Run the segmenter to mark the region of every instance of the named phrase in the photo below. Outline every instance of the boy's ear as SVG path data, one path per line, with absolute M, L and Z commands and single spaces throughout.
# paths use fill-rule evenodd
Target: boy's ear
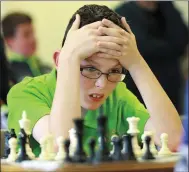
M 60 51 L 55 51 L 53 55 L 53 60 L 56 67 L 57 68 L 58 67 L 58 63 Z
M 5 38 L 5 40 L 4 38 L 5 42 L 8 46 L 9 47 L 11 48 L 14 40 L 14 38 Z

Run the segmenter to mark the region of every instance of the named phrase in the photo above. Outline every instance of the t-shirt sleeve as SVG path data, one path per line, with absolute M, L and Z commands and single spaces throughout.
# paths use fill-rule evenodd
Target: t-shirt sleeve
M 22 117 L 22 112 L 26 110 L 27 117 L 31 122 L 30 128 L 32 133 L 33 128 L 39 119 L 44 116 L 48 114 L 50 114 L 50 107 L 46 98 L 43 93 L 44 90 L 45 92 L 45 86 L 39 83 L 36 84 L 44 89 L 42 89 L 41 90 L 36 88 L 35 83 L 32 78 L 29 78 L 25 79 L 20 83 L 12 87 L 12 88 L 9 93 L 7 98 L 8 102 L 9 113 L 8 116 L 8 127 L 9 129 L 14 128 L 17 135 L 19 133 L 20 129 L 19 121 Z

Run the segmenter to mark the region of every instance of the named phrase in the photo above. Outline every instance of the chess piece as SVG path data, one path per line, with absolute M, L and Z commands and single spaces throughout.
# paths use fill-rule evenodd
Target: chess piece
M 158 155 L 165 156 L 171 155 L 172 153 L 168 147 L 168 134 L 166 133 L 162 133 L 160 137 L 162 146 L 159 152 L 158 151 Z
M 7 160 L 6 158 L 7 162 L 15 162 L 15 160 L 16 160 L 18 156 L 16 152 L 17 144 L 17 139 L 13 137 L 11 138 L 10 138 L 8 142 L 9 143 L 10 151 L 10 155 L 9 153 Z
M 7 158 L 10 153 L 9 140 L 12 138 L 17 138 L 15 131 L 15 129 L 11 129 L 10 132 L 8 131 L 5 132 L 5 143 L 4 154 L 4 158 Z
M 95 161 L 98 162 L 110 161 L 111 159 L 110 155 L 109 157 L 109 152 L 107 147 L 105 139 L 106 127 L 107 117 L 103 115 L 100 115 L 97 119 L 98 127 L 99 141 L 98 150 L 96 152 L 95 157 Z
M 19 121 L 20 128 L 23 128 L 25 131 L 27 135 L 31 135 L 30 127 L 31 123 L 31 122 L 27 117 L 26 111 L 23 111 L 22 115 L 22 119 L 20 120 Z
M 122 146 L 122 139 L 118 137 L 114 137 L 110 140 L 112 141 L 114 146 L 114 150 L 110 156 L 111 157 L 113 161 L 119 161 L 123 160 L 123 157 L 121 152 Z
M 150 149 L 150 147 L 151 137 L 147 135 L 144 140 L 145 141 L 146 151 L 142 157 L 143 160 L 150 160 L 155 159 L 155 158 L 152 153 Z
M 70 141 L 71 140 L 67 139 L 64 141 L 64 145 L 65 155 L 64 162 L 68 163 L 72 162 L 72 160 L 70 156 L 69 157 L 69 153 Z
M 112 150 L 110 152 L 110 157 L 113 153 L 114 155 L 115 149 L 114 144 L 113 143 L 116 137 L 118 137 L 118 135 L 112 135 L 111 140 Z
M 127 132 L 129 134 L 138 133 L 141 131 L 139 131 L 137 126 L 140 119 L 141 118 L 135 117 L 129 117 L 125 120 L 127 120 L 129 124 L 129 128 Z
M 39 156 L 39 160 L 49 160 L 49 157 L 47 149 L 47 139 L 49 139 L 45 136 L 46 137 L 41 138 L 39 142 L 40 142 L 41 152 Z
M 89 145 L 90 155 L 88 159 L 89 160 L 87 161 L 92 163 L 95 159 L 95 145 L 96 143 L 94 138 L 91 138 L 89 141 Z
M 144 131 L 144 136 L 142 138 L 143 141 L 141 142 L 144 142 L 145 135 L 146 137 L 147 135 L 151 137 L 150 148 L 150 150 L 155 157 L 158 153 L 158 152 L 155 145 L 154 140 L 154 132 L 152 131 Z M 145 149 L 145 143 L 144 145 L 144 149 L 142 150 L 143 154 L 146 150 Z
M 30 159 L 35 159 L 35 155 L 32 151 L 31 146 L 30 148 L 28 141 L 26 144 L 26 152 Z
M 69 152 L 71 157 L 73 157 L 75 150 L 76 152 L 77 141 L 76 130 L 73 128 L 69 130 L 69 134 L 70 144 Z
M 47 148 L 49 159 L 50 160 L 54 160 L 54 159 L 56 155 L 55 151 L 54 150 L 54 139 L 53 135 L 49 133 L 46 137 L 48 138 L 46 138 L 47 140 Z
M 128 135 L 124 135 L 122 136 L 123 142 L 123 147 L 122 152 L 121 150 L 124 160 L 135 161 L 137 160 L 134 153 L 132 143 L 132 138 L 133 136 L 129 134 Z
M 32 151 L 31 147 L 30 146 L 30 139 L 31 133 L 30 128 L 31 122 L 27 117 L 26 111 L 23 111 L 22 115 L 22 119 L 19 120 L 19 124 L 21 129 L 22 127 L 27 135 L 26 151 L 27 155 L 31 158 L 29 159 L 35 159 L 35 155 Z
M 131 117 L 127 118 L 127 120 L 129 124 L 129 131 L 128 129 L 127 133 L 132 135 L 133 136 L 132 140 L 133 150 L 135 154 L 135 156 L 139 157 L 142 156 L 142 151 L 138 143 L 138 134 L 140 131 L 138 129 L 138 123 L 140 119 L 141 118 L 135 117 Z
M 57 138 L 58 152 L 55 158 L 55 160 L 63 160 L 65 158 L 65 154 L 63 142 L 64 141 L 62 136 L 61 136 Z
M 17 160 L 16 158 L 16 162 L 21 162 L 25 160 L 31 160 L 27 154 L 26 151 L 27 136 L 27 135 L 24 129 L 22 127 L 19 134 L 19 138 L 18 136 L 19 140 L 20 146 L 20 155 L 19 153 Z
M 76 149 L 72 158 L 73 161 L 76 162 L 83 163 L 81 162 L 86 162 L 86 155 L 83 149 L 83 139 L 82 141 L 83 137 L 82 139 L 83 135 L 83 126 L 84 126 L 83 124 L 84 120 L 82 119 L 74 119 L 75 128 L 76 132 L 77 142 Z

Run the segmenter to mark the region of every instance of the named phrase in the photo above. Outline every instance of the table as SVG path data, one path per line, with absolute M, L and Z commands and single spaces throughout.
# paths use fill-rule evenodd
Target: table
M 64 164 L 64 166 L 59 168 L 54 171 L 59 172 L 172 172 L 174 171 L 174 167 L 176 163 L 176 162 L 164 162 L 159 163 L 155 162 L 144 162 L 140 163 L 134 162 L 114 162 L 110 163 L 106 163 L 93 165 L 73 164 Z M 26 172 L 31 171 L 29 172 L 44 171 L 42 170 L 38 170 L 29 168 L 25 168 L 18 166 L 20 165 L 15 165 L 1 164 L 1 168 L 2 172 Z

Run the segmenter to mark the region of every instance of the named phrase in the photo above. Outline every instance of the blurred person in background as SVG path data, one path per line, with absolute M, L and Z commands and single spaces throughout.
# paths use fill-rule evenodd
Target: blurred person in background
M 162 2 L 156 1 L 135 1 L 131 2 L 124 3 L 117 7 L 115 11 L 122 16 L 124 16 L 128 22 L 136 38 L 139 51 L 146 61 L 159 81 L 180 114 L 182 114 L 182 109 L 183 109 L 180 96 L 183 85 L 183 77 L 181 73 L 180 65 L 180 61 L 183 55 L 185 55 L 188 42 L 188 31 L 187 27 L 184 23 L 178 10 L 176 9 L 171 1 L 166 1 Z M 128 87 L 139 99 L 143 103 L 144 103 L 140 94 L 132 79 L 129 74 L 125 81 Z
M 1 129 L 7 129 L 7 117 L 8 113 L 7 102 L 7 95 L 9 90 L 11 86 L 15 84 L 16 81 L 15 80 L 12 75 L 12 73 L 9 67 L 9 66 L 5 53 L 4 41 L 3 40 L 2 35 L 0 35 L 0 84 L 0 102 L 1 120 Z
M 32 19 L 30 16 L 24 13 L 18 12 L 14 12 L 5 16 L 2 21 L 2 29 L 5 41 L 10 51 L 11 52 L 7 54 L 9 61 L 10 59 L 11 68 L 14 73 L 14 77 L 16 78 L 17 82 L 21 81 L 25 76 L 38 76 L 45 73 L 49 72 L 51 70 L 50 67 L 44 65 L 40 62 L 38 57 L 35 54 L 37 45 L 35 35 Z

